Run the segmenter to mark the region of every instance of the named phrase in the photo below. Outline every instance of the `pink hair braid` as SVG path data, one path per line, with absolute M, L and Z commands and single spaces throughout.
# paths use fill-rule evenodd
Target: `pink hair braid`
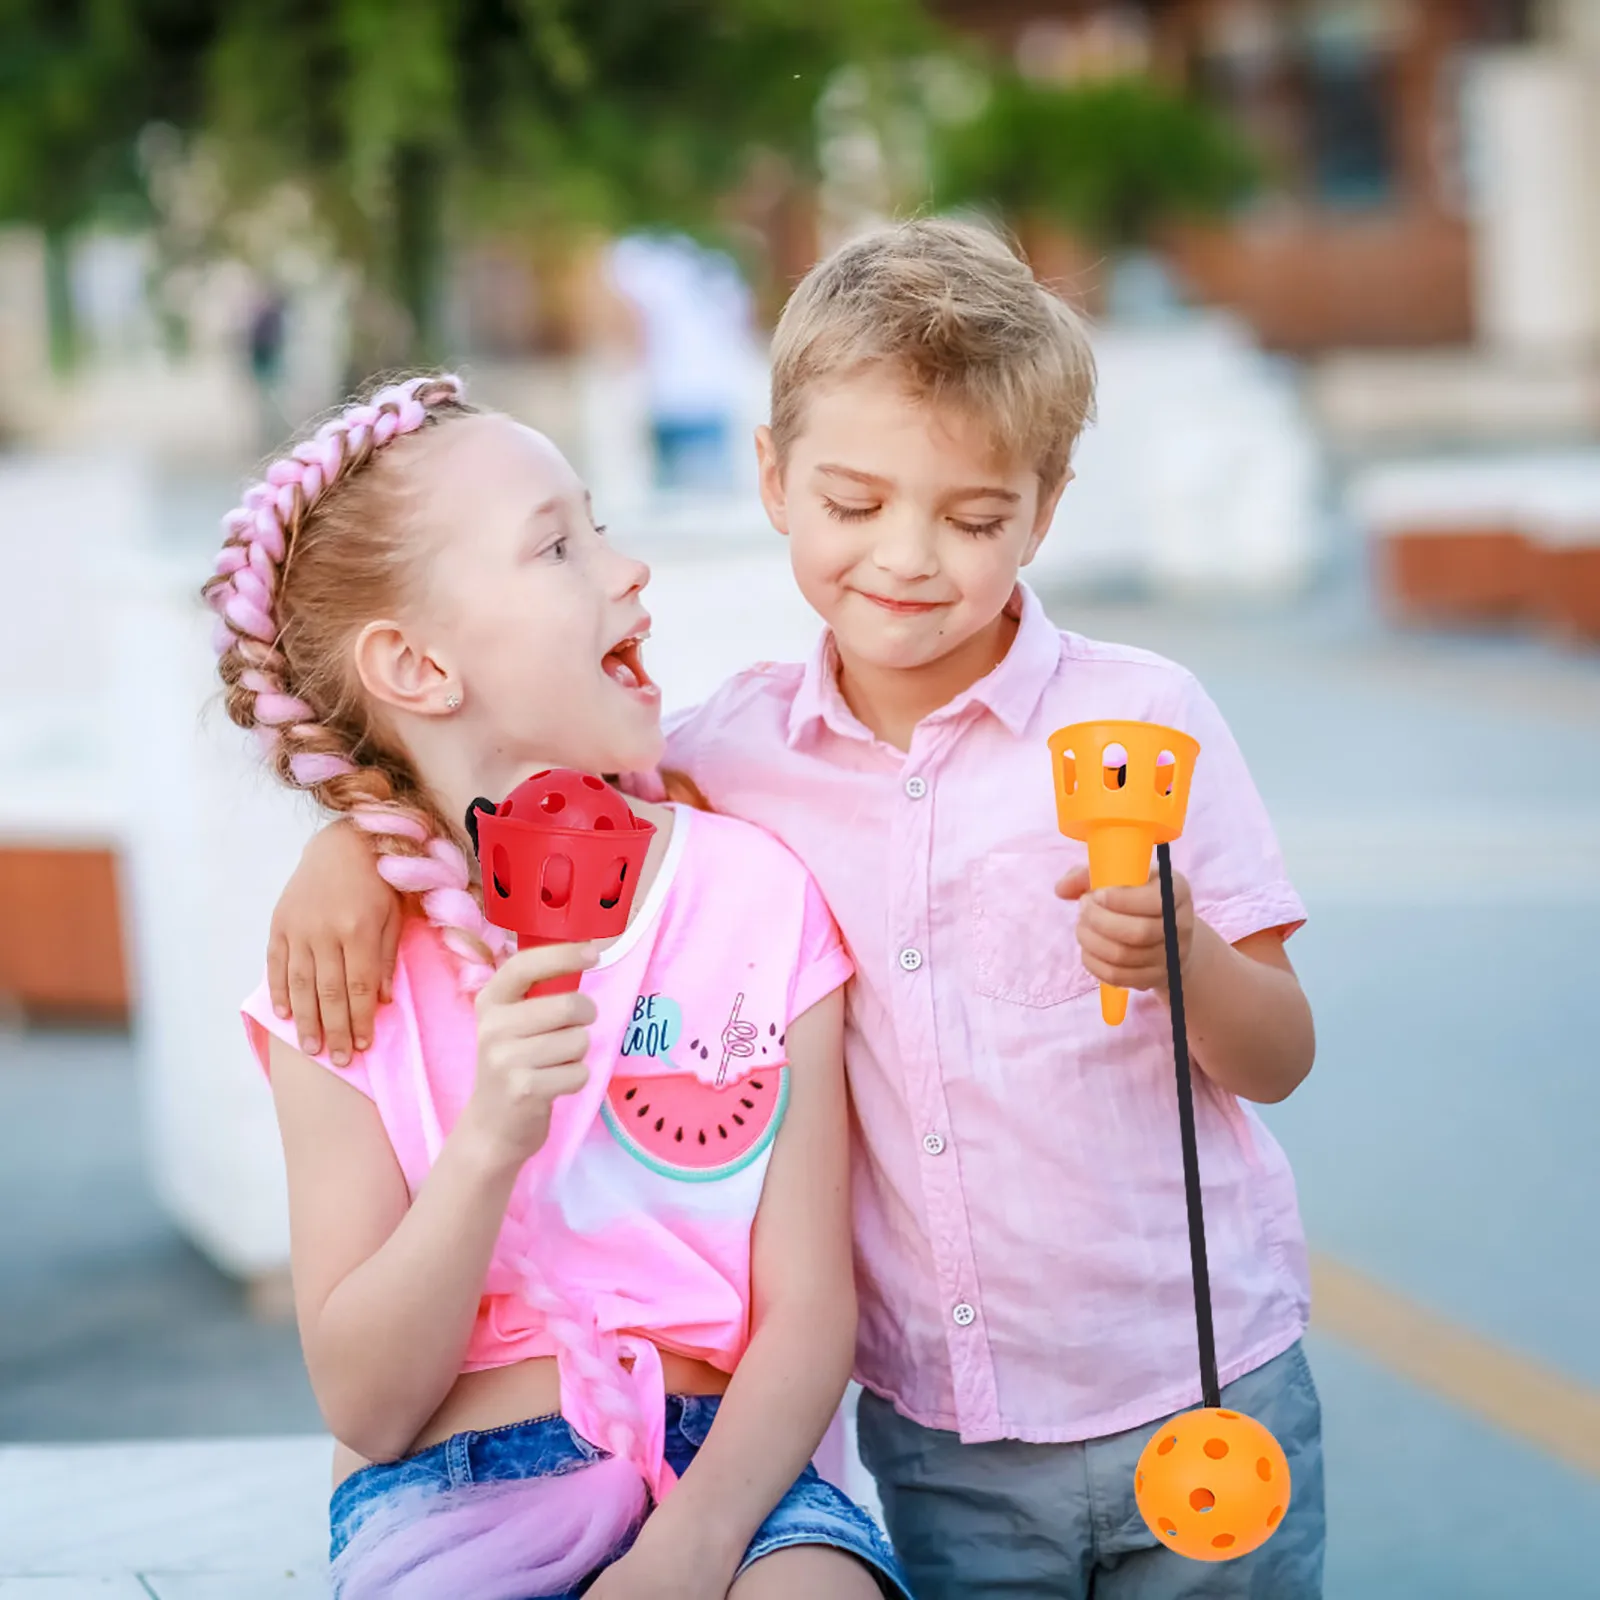
M 461 984 L 471 993 L 482 987 L 506 952 L 506 940 L 486 921 L 472 887 L 465 857 L 424 803 L 396 794 L 393 782 L 378 765 L 363 764 L 308 691 L 297 688 L 283 646 L 282 589 L 297 542 L 317 508 L 393 441 L 467 409 L 459 378 L 444 373 L 382 388 L 365 401 L 346 408 L 270 465 L 223 520 L 225 542 L 203 594 L 217 615 L 214 642 L 233 720 L 253 731 L 281 779 L 313 794 L 328 809 L 349 814 L 375 840 L 382 876 L 403 893 L 414 894 L 457 958 Z

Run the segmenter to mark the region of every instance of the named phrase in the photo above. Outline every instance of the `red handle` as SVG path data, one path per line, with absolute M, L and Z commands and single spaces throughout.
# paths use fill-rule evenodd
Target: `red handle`
M 532 998 L 574 992 L 580 987 L 582 972 L 578 971 L 562 974 L 534 983 L 527 991 L 525 998 Z M 518 951 L 563 941 L 545 940 L 523 935 L 518 938 Z
M 580 988 L 581 972 L 561 975 L 535 983 L 528 989 L 526 998 L 531 998 L 573 992 Z

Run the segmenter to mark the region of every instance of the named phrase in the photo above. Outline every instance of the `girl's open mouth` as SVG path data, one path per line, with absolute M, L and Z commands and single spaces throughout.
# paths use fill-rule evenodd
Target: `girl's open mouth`
M 648 634 L 641 634 L 624 639 L 607 652 L 602 661 L 602 670 L 623 689 L 652 698 L 659 696 L 659 689 L 650 678 L 643 664 L 641 646 Z

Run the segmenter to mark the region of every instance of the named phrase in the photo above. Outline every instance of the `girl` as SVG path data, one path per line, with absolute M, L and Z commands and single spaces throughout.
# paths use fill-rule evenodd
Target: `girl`
M 388 388 L 324 425 L 246 492 L 209 585 L 230 716 L 259 735 L 276 774 L 371 836 L 388 882 L 409 896 L 390 1003 L 380 1011 L 369 1048 L 344 1072 L 301 1053 L 263 986 L 244 1005 L 251 1041 L 272 1083 L 288 1169 L 294 1289 L 307 1368 L 338 1448 L 330 1528 L 337 1595 L 511 1600 L 548 1595 L 715 1597 L 905 1594 L 895 1561 L 870 1520 L 808 1465 L 847 1382 L 854 1336 L 839 989 L 852 969 L 817 891 L 792 855 L 751 826 L 666 804 L 636 807 L 656 829 L 627 932 L 607 946 L 537 949 L 511 956 L 486 918 L 460 823 L 476 795 L 501 796 L 546 766 L 607 773 L 654 765 L 660 754 L 659 695 L 640 662 L 647 568 L 608 547 L 573 471 L 546 439 L 500 416 L 474 412 L 448 375 Z M 524 999 L 531 982 L 582 970 L 581 993 Z M 635 1111 L 650 1096 L 672 1106 L 675 1132 Z

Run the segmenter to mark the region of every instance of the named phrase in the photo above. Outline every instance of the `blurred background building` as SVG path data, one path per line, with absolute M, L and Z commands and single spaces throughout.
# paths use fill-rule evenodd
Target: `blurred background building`
M 1164 650 L 1199 670 L 1240 733 L 1313 914 L 1294 947 L 1319 1014 L 1319 1072 L 1273 1119 L 1296 1164 L 1314 1249 L 1333 1502 L 1330 1596 L 1590 1595 L 1586 1529 L 1600 1525 L 1600 1304 L 1594 1269 L 1593 920 L 1600 878 L 1600 2 L 1586 0 L 591 0 L 586 6 L 247 0 L 22 0 L 0 17 L 0 1012 L 0 1426 L 0 1484 L 27 1485 L 43 1470 L 23 1444 L 304 1434 L 320 1428 L 285 1312 L 283 1179 L 269 1100 L 245 1053 L 235 1003 L 257 980 L 269 908 L 316 819 L 270 785 L 214 708 L 206 624 L 194 598 L 240 478 L 274 446 L 376 371 L 438 361 L 561 444 L 588 479 L 614 534 L 653 561 L 654 675 L 685 705 L 749 659 L 804 653 L 815 632 L 757 504 L 750 432 L 765 416 L 766 337 L 790 287 L 824 250 L 885 217 L 947 209 L 1008 228 L 1041 274 L 1094 319 L 1100 411 L 1032 578 L 1062 624 Z M 0 1579 L 74 1571 L 75 1534 L 8 1487 L 0 1514 Z M 105 1572 L 160 1568 L 111 1540 Z

